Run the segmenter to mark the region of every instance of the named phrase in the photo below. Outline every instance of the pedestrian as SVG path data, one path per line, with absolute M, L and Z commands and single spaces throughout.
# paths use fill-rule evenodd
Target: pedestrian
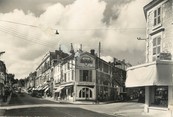
M 99 104 L 100 99 L 100 95 L 98 94 L 96 101 L 96 104 Z

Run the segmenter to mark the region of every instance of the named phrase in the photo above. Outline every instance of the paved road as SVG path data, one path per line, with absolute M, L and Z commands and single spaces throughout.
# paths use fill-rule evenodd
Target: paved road
M 25 93 L 20 93 L 22 94 L 14 93 L 16 94 L 12 94 L 12 97 L 9 103 L 9 106 L 20 105 L 28 105 L 33 104 L 31 105 L 40 104 L 54 104 L 57 102 L 48 101 L 50 100 L 45 100 L 41 98 L 33 97 Z
M 4 115 L 5 116 L 43 116 L 60 117 L 114 117 L 116 116 L 106 115 L 108 114 L 103 114 L 87 110 L 81 108 L 69 107 L 71 108 L 67 107 L 39 107 L 35 108 L 27 108 L 19 109 L 7 110 Z
M 46 100 L 45 100 L 41 98 L 32 97 L 24 93 L 20 94 L 13 94 L 10 102 L 8 107 L 1 107 L 7 110 L 3 113 L 3 116 L 46 116 L 63 117 L 116 117 L 107 114 L 96 112 L 83 108 L 78 105 L 66 104 L 61 104 L 54 102 Z

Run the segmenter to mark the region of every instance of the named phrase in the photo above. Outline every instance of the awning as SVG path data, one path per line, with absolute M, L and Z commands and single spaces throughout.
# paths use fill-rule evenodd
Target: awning
M 173 85 L 173 61 L 155 61 L 155 62 L 144 64 L 128 68 L 127 70 L 126 87 L 133 87 L 150 86 L 156 85 L 163 86 L 168 86 Z
M 61 87 L 64 87 L 74 85 L 74 82 L 69 82 L 71 83 L 61 84 Z
M 62 85 L 61 87 L 57 87 L 57 90 L 56 88 L 55 93 L 60 92 L 64 87 Z
M 43 91 L 46 92 L 51 88 L 48 87 Z
M 50 86 L 46 85 L 41 89 L 44 90 L 48 88 Z

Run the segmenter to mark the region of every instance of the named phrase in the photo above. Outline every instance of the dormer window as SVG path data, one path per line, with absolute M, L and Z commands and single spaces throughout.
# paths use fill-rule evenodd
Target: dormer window
M 154 26 L 156 26 L 160 24 L 161 24 L 161 7 L 158 7 L 158 8 L 154 10 Z

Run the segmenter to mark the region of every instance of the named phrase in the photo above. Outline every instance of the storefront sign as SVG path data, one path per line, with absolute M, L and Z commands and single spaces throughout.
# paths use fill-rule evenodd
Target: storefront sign
M 171 60 L 172 58 L 171 54 L 169 53 L 160 53 L 160 60 Z
M 85 56 L 81 58 L 80 63 L 82 63 L 87 66 L 89 64 L 93 64 L 93 60 L 89 57 L 87 56 Z

